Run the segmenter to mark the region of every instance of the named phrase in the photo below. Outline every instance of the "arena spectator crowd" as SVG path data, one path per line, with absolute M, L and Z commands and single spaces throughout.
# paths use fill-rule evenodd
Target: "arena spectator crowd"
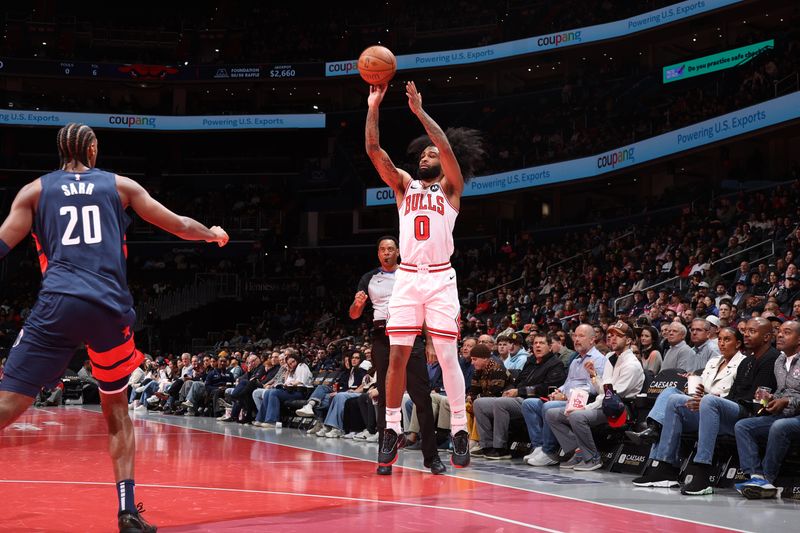
M 631 232 L 594 230 L 560 238 L 557 244 L 537 244 L 526 234 L 498 247 L 457 249 L 453 262 L 462 274 L 463 319 L 461 361 L 467 383 L 473 456 L 491 461 L 511 458 L 510 442 L 531 441 L 525 464 L 541 468 L 557 466 L 582 471 L 601 469 L 603 461 L 594 439 L 596 430 L 620 419 L 603 386 L 610 385 L 622 405 L 633 400 L 655 376 L 669 371 L 698 376 L 701 384 L 693 391 L 669 388 L 660 394 L 640 427 L 628 426 L 630 442 L 654 445 L 650 456 L 658 462 L 633 482 L 643 486 L 678 485 L 679 459 L 674 436 L 698 430 L 703 454 L 696 455 L 689 467 L 695 482 L 683 483 L 686 494 L 706 494 L 713 490 L 713 453 L 717 434 L 736 438 L 743 471 L 752 477 L 740 488 L 747 497 L 774 497 L 775 482 L 793 432 L 799 385 L 792 381 L 793 353 L 800 348 L 800 280 L 796 259 L 800 242 L 798 181 L 751 194 L 720 198 L 707 207 L 698 203 L 670 219 L 651 220 Z M 271 329 L 267 322 L 240 329 L 202 353 L 156 353 L 131 377 L 130 408 L 136 413 L 159 412 L 175 415 L 215 416 L 220 423 L 242 423 L 269 430 L 298 417 L 309 421 L 303 426 L 310 436 L 376 441 L 375 388 L 368 323 L 329 321 L 319 315 Z M 429 364 L 439 449 L 448 450 L 449 407 L 436 362 Z M 5 336 L 12 339 L 31 302 L 21 300 L 1 308 Z M 767 387 L 769 416 L 752 418 L 752 400 L 758 387 Z M 343 313 L 353 287 L 331 289 L 342 302 L 324 307 L 327 313 Z M 405 401 L 405 424 L 410 434 L 418 434 L 413 407 Z M 562 408 L 585 391 L 581 412 L 565 416 Z M 771 430 L 764 464 L 755 443 Z M 298 323 L 300 329 L 287 337 L 275 334 Z M 304 269 L 299 253 L 291 259 Z
M 796 366 L 800 340 L 800 181 L 795 167 L 792 181 L 764 190 L 695 201 L 678 210 L 639 212 L 626 227 L 595 225 L 548 236 L 533 231 L 457 246 L 451 261 L 458 272 L 462 302 L 461 366 L 465 376 L 472 455 L 485 461 L 510 460 L 512 443 L 525 441 L 531 446 L 523 461 L 532 467 L 593 471 L 605 465 L 596 437 L 598 428 L 623 428 L 630 443 L 649 447 L 654 464 L 633 482 L 642 486 L 674 486 L 680 482 L 680 436 L 697 432 L 698 447 L 687 468 L 682 492 L 695 496 L 713 492 L 715 443 L 719 434 L 735 439 L 742 471 L 749 477 L 738 488 L 747 498 L 771 498 L 789 445 L 800 433 L 800 372 Z M 323 256 L 319 251 L 290 250 L 271 256 L 256 242 L 243 265 L 226 258 L 210 265 L 201 257 L 171 250 L 158 257 L 132 260 L 132 288 L 138 301 L 179 289 L 190 271 L 301 280 L 286 298 L 246 325 L 225 324 L 228 332 L 198 353 L 149 347 L 150 355 L 130 379 L 130 408 L 136 415 L 210 416 L 222 424 L 238 423 L 269 431 L 300 418 L 309 437 L 377 441 L 377 391 L 369 341 L 370 323 L 344 319 L 362 265 Z M 792 32 L 782 35 L 776 50 L 729 74 L 723 90 L 711 89 L 713 78 L 688 90 L 660 91 L 646 116 L 604 79 L 602 89 L 583 78 L 567 81 L 556 94 L 556 105 L 533 109 L 487 104 L 480 125 L 494 147 L 489 172 L 583 156 L 654 135 L 774 97 L 773 81 L 797 69 L 799 40 Z M 339 17 L 319 18 L 321 36 L 341 29 L 341 46 L 323 49 L 311 20 L 307 32 L 251 32 L 270 15 L 294 16 L 291 7 L 257 7 L 243 13 L 232 7 L 198 20 L 175 40 L 175 57 L 204 62 L 264 58 L 267 50 L 288 59 L 294 52 L 307 59 L 317 52 L 348 57 L 375 38 L 371 31 L 380 20 L 365 18 L 346 31 Z M 612 10 L 571 10 L 544 4 L 498 6 L 484 2 L 464 6 L 452 27 L 465 27 L 489 19 L 499 30 L 481 44 L 560 27 L 600 22 L 612 17 Z M 164 194 L 191 212 L 226 211 L 239 218 L 258 214 L 274 197 L 261 197 L 253 186 L 244 191 L 212 190 L 190 197 L 175 189 Z M 31 307 L 36 283 L 26 280 L 0 306 L 0 355 L 5 356 Z M 436 361 L 427 364 L 440 450 L 448 450 L 449 406 Z M 665 371 L 686 378 L 688 388 L 670 387 L 659 393 L 647 415 L 629 422 L 630 404 Z M 32 54 L 23 25 L 14 26 L 0 53 Z M 97 57 L 65 33 L 56 46 L 60 57 Z M 393 34 L 398 51 L 413 50 L 428 29 L 422 24 L 411 35 Z M 419 428 L 413 406 L 405 400 L 403 417 L 410 442 L 418 439 Z M 242 29 L 220 31 L 223 53 L 199 44 L 216 25 Z M 635 87 L 653 73 L 619 72 L 619 86 Z M 92 388 L 91 363 L 77 373 L 86 400 Z M 547 12 L 533 27 L 512 14 L 534 9 Z M 44 405 L 60 403 L 63 390 L 47 390 L 40 399 Z M 640 2 L 626 2 L 613 16 L 643 8 Z M 102 50 L 102 59 L 118 58 L 119 50 Z M 35 273 L 34 261 L 26 259 L 20 264 Z M 148 328 L 158 328 L 156 308 Z M 570 125 L 558 130 L 546 126 L 557 123 Z M 168 54 L 143 60 L 171 60 Z M 757 446 L 767 437 L 764 454 Z M 616 67 L 602 66 L 611 75 Z
M 497 2 L 485 1 L 433 5 L 415 0 L 401 4 L 379 4 L 367 9 L 357 2 L 340 3 L 335 6 L 316 6 L 312 11 L 301 5 L 265 5 L 259 2 L 228 4 L 197 2 L 190 11 L 166 4 L 146 18 L 133 8 L 121 8 L 113 13 L 99 13 L 88 8 L 66 9 L 56 4 L 38 4 L 35 10 L 7 8 L 5 39 L 0 42 L 0 56 L 50 58 L 91 61 L 113 61 L 177 65 L 202 63 L 292 61 L 329 61 L 356 57 L 365 47 L 379 41 L 402 53 L 429 51 L 428 47 L 445 37 L 449 47 L 478 46 L 610 21 L 649 11 L 675 2 L 668 0 L 650 0 L 642 2 L 581 0 L 578 7 L 555 5 L 544 0 Z M 135 42 L 148 43 L 137 47 Z

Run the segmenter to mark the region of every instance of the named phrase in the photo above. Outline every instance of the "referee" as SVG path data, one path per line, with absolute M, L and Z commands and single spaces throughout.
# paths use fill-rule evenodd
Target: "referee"
M 376 367 L 378 395 L 377 417 L 378 433 L 381 434 L 385 428 L 386 376 L 389 364 L 389 338 L 385 331 L 389 300 L 395 281 L 395 272 L 398 268 L 399 248 L 397 239 L 392 236 L 384 236 L 378 240 L 378 258 L 381 266 L 370 271 L 363 275 L 359 283 L 357 292 L 349 310 L 350 319 L 360 319 L 368 299 L 372 302 L 373 310 L 372 347 L 372 360 Z M 410 397 L 416 406 L 420 429 L 421 445 L 425 467 L 430 469 L 433 474 L 444 474 L 447 470 L 438 455 L 426 357 L 422 337 L 417 336 L 406 370 L 406 387 Z M 391 475 L 392 466 L 378 466 L 377 473 L 381 475 Z

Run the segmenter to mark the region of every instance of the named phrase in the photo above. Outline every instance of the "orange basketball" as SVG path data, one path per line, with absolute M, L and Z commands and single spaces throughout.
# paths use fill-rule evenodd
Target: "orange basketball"
M 388 83 L 394 76 L 396 72 L 397 64 L 395 56 L 390 50 L 383 46 L 375 45 L 367 48 L 362 52 L 358 60 L 358 68 L 360 76 L 371 85 L 383 85 Z

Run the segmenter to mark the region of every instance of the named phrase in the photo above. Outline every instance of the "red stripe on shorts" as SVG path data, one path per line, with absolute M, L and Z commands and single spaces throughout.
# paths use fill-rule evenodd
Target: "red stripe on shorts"
M 454 332 L 442 330 L 435 329 L 430 327 L 427 327 L 428 331 L 433 335 L 435 334 L 441 336 L 451 337 L 456 338 L 459 336 L 458 332 Z
M 129 376 L 142 362 L 144 358 L 144 354 L 136 349 L 133 334 L 128 341 L 112 349 L 102 352 L 97 352 L 90 348 L 87 348 L 89 355 L 93 365 L 92 373 L 94 377 L 100 381 L 107 382 L 113 382 Z

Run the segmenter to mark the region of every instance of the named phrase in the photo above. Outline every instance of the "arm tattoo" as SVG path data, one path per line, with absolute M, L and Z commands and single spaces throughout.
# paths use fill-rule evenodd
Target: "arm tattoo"
M 421 110 L 418 116 L 433 144 L 438 147 L 449 146 L 449 142 L 444 132 L 438 124 L 423 110 Z
M 365 136 L 368 149 L 373 148 L 380 148 L 379 140 L 378 117 L 378 113 L 377 109 L 370 108 L 367 115 Z
M 384 168 L 388 171 L 394 173 L 396 172 L 396 167 L 388 156 L 389 155 L 384 155 L 381 160 L 381 162 Z

